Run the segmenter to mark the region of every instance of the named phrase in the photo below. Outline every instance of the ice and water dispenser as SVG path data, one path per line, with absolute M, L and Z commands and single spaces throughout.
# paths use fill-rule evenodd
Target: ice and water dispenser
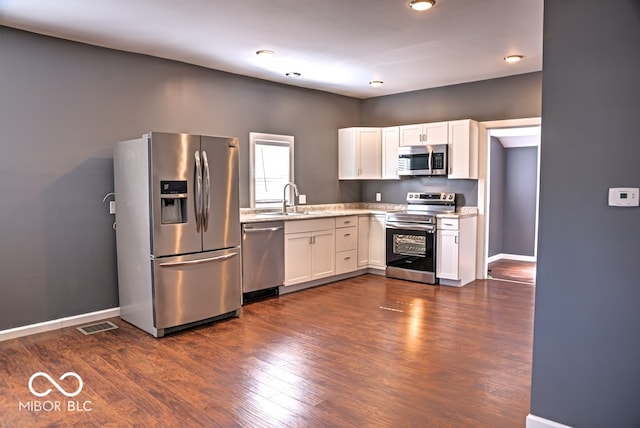
M 187 181 L 161 181 L 160 193 L 161 211 L 161 224 L 168 224 L 187 223 Z

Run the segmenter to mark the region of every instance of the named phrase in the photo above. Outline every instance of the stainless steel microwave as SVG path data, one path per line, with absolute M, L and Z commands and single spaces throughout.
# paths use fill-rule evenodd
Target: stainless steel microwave
M 447 172 L 448 144 L 434 145 L 402 146 L 398 148 L 398 176 L 447 176 Z

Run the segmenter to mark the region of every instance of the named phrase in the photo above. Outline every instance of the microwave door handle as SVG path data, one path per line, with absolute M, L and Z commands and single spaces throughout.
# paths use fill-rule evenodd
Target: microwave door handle
M 433 174 L 432 167 L 433 149 L 431 145 L 427 146 L 428 150 L 428 165 L 429 175 L 431 175 Z
M 202 173 L 201 160 L 199 151 L 195 151 L 195 178 L 194 176 L 195 198 L 194 204 L 195 206 L 196 228 L 196 232 L 200 232 L 201 219 L 202 209 Z

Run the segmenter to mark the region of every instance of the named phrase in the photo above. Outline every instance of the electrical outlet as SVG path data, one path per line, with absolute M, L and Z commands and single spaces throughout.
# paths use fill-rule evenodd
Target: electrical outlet
M 115 201 L 110 201 L 109 204 L 109 214 L 115 214 L 116 212 L 116 205 Z
M 375 197 L 377 202 L 380 202 L 381 200 L 381 193 L 376 193 Z
M 299 195 L 298 199 L 298 203 L 301 204 L 306 204 L 306 195 L 302 194 L 300 195 Z

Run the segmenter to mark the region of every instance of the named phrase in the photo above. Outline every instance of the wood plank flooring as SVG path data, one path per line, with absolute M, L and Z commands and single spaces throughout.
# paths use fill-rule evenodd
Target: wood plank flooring
M 535 284 L 536 280 L 536 263 L 534 262 L 517 261 L 515 260 L 502 259 L 488 264 L 489 274 L 492 279 L 516 282 L 531 284 Z
M 370 275 L 362 276 L 243 306 L 242 316 L 156 339 L 117 318 L 111 320 L 121 328 L 87 336 L 71 328 L 0 342 L 0 427 L 59 426 L 272 427 L 524 427 L 529 405 L 534 286 L 513 287 L 502 281 L 477 281 L 462 288 L 426 285 Z M 48 373 L 67 392 L 78 389 L 78 382 L 72 378 L 58 379 L 69 370 L 82 376 L 83 388 L 79 395 L 68 399 L 43 377 L 34 378 L 33 387 L 39 393 L 51 388 L 49 396 L 37 398 L 28 389 L 29 377 L 40 371 Z M 61 410 L 39 411 L 23 407 L 34 401 L 61 402 Z M 84 407 L 86 411 L 69 411 L 69 400 L 74 402 L 72 410 Z

